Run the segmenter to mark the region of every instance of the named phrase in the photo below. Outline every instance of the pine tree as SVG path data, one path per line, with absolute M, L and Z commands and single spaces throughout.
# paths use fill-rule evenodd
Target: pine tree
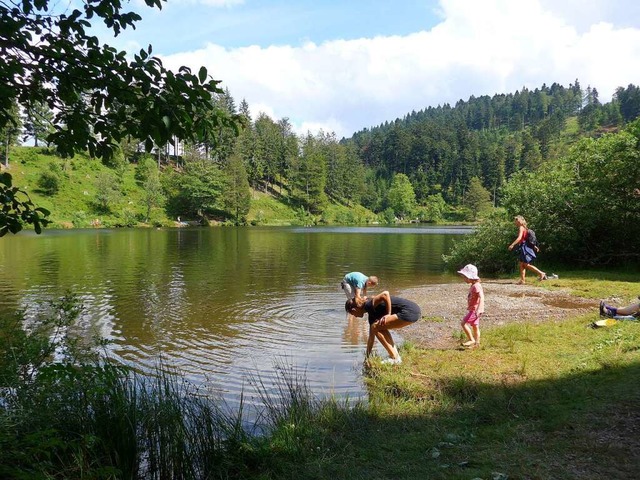
M 224 169 L 227 179 L 224 196 L 224 200 L 225 210 L 231 214 L 236 225 L 244 224 L 250 208 L 250 203 L 251 193 L 246 170 L 241 158 L 236 155 L 232 155 L 227 161 Z
M 476 221 L 480 213 L 490 208 L 491 204 L 491 194 L 482 184 L 481 180 L 477 177 L 473 177 L 470 181 L 465 197 L 464 204 L 470 211 L 472 220 Z
M 31 103 L 26 109 L 23 117 L 24 133 L 34 139 L 34 144 L 37 148 L 39 145 L 39 140 L 45 140 L 48 135 L 54 132 L 53 121 L 53 111 L 44 103 L 35 101 Z
M 20 133 L 22 127 L 22 123 L 19 114 L 19 109 L 17 103 L 14 101 L 10 110 L 6 114 L 8 120 L 4 127 L 0 128 L 0 146 L 1 148 L 0 155 L 2 155 L 3 161 L 5 167 L 9 167 L 10 147 L 19 143 Z
M 299 197 L 305 208 L 312 213 L 319 213 L 324 207 L 327 202 L 325 191 L 326 181 L 326 164 L 320 148 L 318 140 L 309 131 L 303 141 L 301 155 L 295 165 L 294 182 Z

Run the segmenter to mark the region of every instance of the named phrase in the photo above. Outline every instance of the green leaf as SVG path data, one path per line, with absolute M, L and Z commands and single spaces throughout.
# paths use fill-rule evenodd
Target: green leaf
M 28 0 L 23 0 L 22 4 L 22 8 L 25 14 L 28 15 L 31 13 L 32 9 L 32 5 L 30 1 Z
M 200 83 L 204 84 L 207 78 L 207 69 L 203 66 L 202 66 L 199 71 L 198 75 L 200 82 Z
M 38 207 L 33 210 L 36 212 L 42 213 L 41 214 L 46 217 L 50 215 L 50 211 L 49 210 L 42 207 Z
M 9 189 L 12 185 L 12 176 L 8 173 L 5 172 L 0 174 L 0 183 L 2 183 L 8 187 Z

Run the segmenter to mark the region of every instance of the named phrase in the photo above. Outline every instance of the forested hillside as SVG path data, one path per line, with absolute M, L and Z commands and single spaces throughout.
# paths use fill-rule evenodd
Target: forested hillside
M 127 200 L 139 206 L 141 194 L 133 193 L 136 187 L 143 189 L 145 208 L 131 214 L 126 225 L 149 221 L 152 212 L 162 209 L 164 218 L 206 222 L 212 220 L 238 223 L 268 223 L 271 207 L 249 213 L 252 205 L 268 197 L 290 210 L 279 223 L 357 223 L 409 221 L 476 220 L 501 203 L 505 185 L 517 172 L 533 172 L 552 159 L 567 155 L 570 147 L 583 137 L 596 138 L 606 132 L 614 132 L 640 115 L 640 88 L 633 85 L 619 88 L 609 102 L 601 103 L 596 87 L 583 89 L 577 81 L 569 86 L 554 85 L 462 100 L 451 106 L 446 104 L 409 113 L 403 118 L 355 133 L 351 138 L 339 139 L 330 132 L 297 136 L 287 118 L 274 120 L 262 112 L 252 119 L 249 106 L 243 99 L 238 106 L 228 90 L 215 95 L 212 112 L 226 112 L 228 118 L 240 118 L 243 126 L 237 132 L 231 123 L 220 123 L 199 142 L 167 141 L 164 145 L 154 146 L 151 154 L 144 153 L 144 142 L 129 136 L 121 141 L 115 155 L 101 162 L 112 174 L 96 172 L 82 192 L 95 191 L 97 196 L 77 211 L 82 216 L 99 218 L 123 210 Z M 27 109 L 16 104 L 13 113 L 17 127 L 6 127 L 1 137 L 3 165 L 11 171 L 11 146 L 28 137 L 38 146 L 50 140 L 52 112 L 41 102 Z M 63 187 L 68 179 L 68 160 L 51 156 L 36 179 L 34 175 L 28 188 L 52 199 L 46 202 L 55 208 L 55 198 L 73 190 Z M 135 171 L 136 184 L 127 188 L 123 182 L 127 170 Z
M 473 177 L 478 177 L 486 189 L 499 197 L 501 188 L 507 179 L 520 170 L 533 171 L 547 160 L 565 153 L 568 146 L 581 136 L 596 136 L 605 131 L 610 131 L 635 118 L 640 114 L 640 90 L 632 85 L 618 89 L 611 102 L 601 104 L 596 88 L 581 89 L 578 80 L 567 87 L 553 83 L 550 88 L 545 85 L 532 91 L 525 88 L 514 93 L 485 96 L 457 102 L 455 106 L 445 105 L 412 112 L 401 119 L 356 133 L 348 142 L 355 144 L 359 156 L 365 164 L 388 182 L 393 174 L 402 173 L 409 176 L 419 204 L 425 203 L 430 195 L 441 194 L 449 204 L 461 203 Z

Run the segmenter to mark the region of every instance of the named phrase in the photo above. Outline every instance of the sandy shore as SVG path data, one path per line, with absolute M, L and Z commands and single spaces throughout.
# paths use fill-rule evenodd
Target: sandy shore
M 563 290 L 550 291 L 536 286 L 537 281 L 533 279 L 530 285 L 517 285 L 515 280 L 490 280 L 482 282 L 485 294 L 485 313 L 482 318 L 481 329 L 489 329 L 493 326 L 519 321 L 538 322 L 550 320 L 559 320 L 586 313 L 597 313 L 598 301 L 576 297 Z M 460 322 L 466 311 L 466 297 L 468 290 L 468 285 L 461 283 L 429 285 L 404 290 L 398 294 L 414 301 L 422 308 L 423 319 L 413 325 L 402 330 L 401 336 L 421 347 L 445 349 L 458 347 L 458 332 L 460 332 Z

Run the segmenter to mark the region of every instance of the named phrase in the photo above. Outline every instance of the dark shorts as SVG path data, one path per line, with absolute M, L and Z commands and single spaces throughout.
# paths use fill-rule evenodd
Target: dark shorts
M 420 307 L 414 302 L 396 297 L 391 298 L 396 301 L 393 303 L 392 314 L 396 314 L 400 320 L 407 322 L 413 323 L 419 320 L 422 316 Z M 370 313 L 368 316 L 370 326 L 385 315 L 381 313 L 374 315 Z
M 421 311 L 418 305 L 412 302 L 411 303 L 407 302 L 407 303 L 401 311 L 397 313 L 399 319 L 408 322 L 414 322 L 418 321 L 421 317 Z

